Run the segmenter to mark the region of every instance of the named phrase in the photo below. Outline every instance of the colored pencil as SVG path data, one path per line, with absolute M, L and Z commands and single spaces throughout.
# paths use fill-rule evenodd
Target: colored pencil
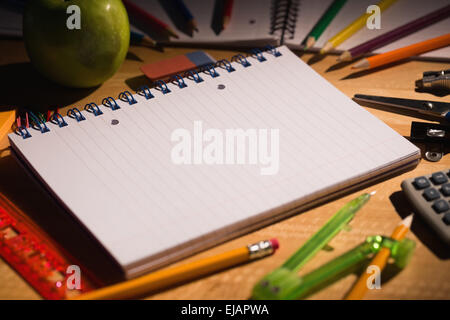
M 150 292 L 164 288 L 221 270 L 252 260 L 261 258 L 272 254 L 278 249 L 279 245 L 276 239 L 263 241 L 211 257 L 206 258 L 183 265 L 160 270 L 138 278 L 100 289 L 75 297 L 78 300 L 122 299 L 141 296 Z
M 198 31 L 196 20 L 194 18 L 188 7 L 186 5 L 183 0 L 174 0 L 174 3 L 178 8 L 181 14 L 182 14 L 186 21 L 187 26 L 192 30 Z
M 384 46 L 417 31 L 440 21 L 450 16 L 450 5 L 439 9 L 417 19 L 401 26 L 389 32 L 383 34 L 373 39 L 363 43 L 344 52 L 338 59 L 338 61 L 350 61 L 355 58 L 370 52 L 376 49 Z
M 132 31 L 130 31 L 130 43 L 140 45 L 145 45 L 149 46 L 154 47 L 157 45 L 157 42 L 151 38 L 150 37 L 138 32 Z
M 139 22 L 143 24 L 147 27 L 152 30 L 159 30 L 163 33 L 170 37 L 171 36 L 176 38 L 180 37 L 166 24 L 141 8 L 129 0 L 122 0 L 123 4 L 124 4 L 127 11 L 131 18 L 138 20 Z
M 362 299 L 364 295 L 367 290 L 367 282 L 371 274 L 363 272 L 361 276 L 356 283 L 352 289 L 346 297 L 346 300 L 358 300 Z M 408 232 L 413 220 L 413 215 L 410 215 L 401 221 L 399 225 L 395 228 L 391 236 L 391 238 L 398 241 L 404 239 L 404 238 Z M 383 270 L 386 265 L 391 253 L 389 248 L 382 248 L 372 260 L 368 266 L 378 266 L 380 271 Z
M 335 48 L 345 41 L 362 28 L 366 26 L 367 19 L 372 13 L 365 13 L 355 20 L 349 25 L 334 36 L 329 40 L 319 53 L 324 54 Z M 398 0 L 381 0 L 377 5 L 380 9 L 381 13 L 397 1 Z
M 224 10 L 223 15 L 222 30 L 226 29 L 231 19 L 232 10 L 233 6 L 233 0 L 225 0 Z
M 450 33 L 447 34 L 436 38 L 434 38 L 424 41 L 392 51 L 366 58 L 362 60 L 355 64 L 352 68 L 357 69 L 370 69 L 384 65 L 401 60 L 443 47 L 450 45 Z
M 328 8 L 319 20 L 314 26 L 307 36 L 303 42 L 305 45 L 305 49 L 313 47 L 315 43 L 319 38 L 332 21 L 342 8 L 347 1 L 348 0 L 334 0 L 332 4 Z

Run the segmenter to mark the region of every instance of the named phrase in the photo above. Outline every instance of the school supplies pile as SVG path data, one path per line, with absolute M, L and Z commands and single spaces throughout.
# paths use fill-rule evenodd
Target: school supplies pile
M 420 156 L 419 149 L 348 98 L 304 63 L 286 47 L 255 50 L 251 56 L 236 55 L 231 62 L 224 60 L 199 72 L 174 76 L 170 82 L 157 81 L 156 89 L 142 88 L 134 95 L 129 92 L 113 93 L 101 102 L 87 104 L 84 110 L 74 107 L 64 116 L 56 113 L 46 122 L 34 116 L 28 129 L 22 126 L 9 136 L 12 150 L 68 212 L 96 238 L 122 268 L 126 277 L 132 278 L 201 250 L 269 224 L 342 193 L 357 188 L 361 185 L 416 165 Z M 232 150 L 246 150 L 245 146 L 225 137 L 239 135 L 236 127 L 253 137 L 250 142 L 258 145 L 260 157 L 249 148 L 244 157 Z
M 323 1 L 307 0 L 247 0 L 225 1 L 180 0 L 174 1 L 142 0 L 126 0 L 142 10 L 163 21 L 167 28 L 175 32 L 178 38 L 162 36 L 153 30 L 143 30 L 163 44 L 188 45 L 204 45 L 243 47 L 256 47 L 268 44 L 274 45 L 285 44 L 294 49 L 311 48 L 315 50 L 344 52 L 343 61 L 366 53 L 383 53 L 407 46 L 445 34 L 450 28 L 450 7 L 447 0 L 435 0 L 426 2 L 419 0 L 383 0 L 379 1 L 363 0 L 327 0 Z M 420 56 L 446 58 L 450 57 L 450 49 L 444 48 L 431 51 Z M 192 27 L 186 27 L 188 19 L 196 20 L 196 31 L 192 32 Z M 130 21 L 133 25 L 139 17 L 130 12 Z M 180 1 L 189 11 L 188 15 L 185 9 L 180 9 Z
M 342 229 L 346 228 L 355 215 L 369 201 L 371 194 L 364 194 L 351 201 L 342 208 L 281 266 L 262 278 L 254 287 L 252 293 L 252 298 L 262 300 L 268 299 L 273 300 L 290 300 L 304 298 L 328 285 L 353 272 L 364 270 L 372 255 L 376 254 L 370 264 L 379 267 L 381 271 L 385 267 L 389 257 L 393 258 L 396 265 L 401 269 L 407 265 L 414 251 L 415 242 L 404 238 L 411 224 L 412 217 L 409 217 L 400 223 L 390 238 L 377 235 L 368 238 L 361 244 L 313 271 L 303 276 L 298 275 L 299 270 L 319 251 L 325 247 Z M 361 299 L 364 295 L 370 274 L 363 271 L 361 277 L 357 282 L 351 292 L 346 298 L 350 299 Z

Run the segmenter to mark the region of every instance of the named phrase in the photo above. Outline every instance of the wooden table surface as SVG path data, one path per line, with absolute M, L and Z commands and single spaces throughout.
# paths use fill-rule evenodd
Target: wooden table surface
M 450 156 L 446 155 L 439 163 L 432 163 L 424 160 L 413 170 L 323 205 L 307 211 L 247 235 L 233 240 L 186 259 L 182 263 L 218 253 L 264 239 L 277 237 L 282 247 L 275 255 L 249 264 L 234 268 L 149 296 L 150 299 L 245 299 L 249 297 L 253 285 L 265 274 L 278 266 L 288 257 L 334 214 L 346 202 L 365 191 L 377 190 L 376 194 L 351 224 L 353 230 L 341 232 L 330 244 L 335 250 L 329 252 L 321 251 L 300 273 L 308 272 L 360 243 L 368 236 L 378 234 L 389 235 L 401 219 L 410 213 L 411 209 L 401 193 L 400 182 L 405 179 L 450 168 Z M 133 89 L 146 82 L 139 69 L 141 65 L 196 50 L 185 48 L 165 48 L 163 52 L 143 47 L 131 47 L 126 60 L 115 76 L 98 88 L 86 90 L 74 90 L 61 88 L 41 78 L 30 65 L 22 40 L 1 39 L 0 44 L 0 78 L 3 84 L 0 96 L 0 109 L 9 106 L 31 107 L 35 108 L 81 106 L 92 101 L 100 102 L 103 97 L 117 94 L 125 89 Z M 382 284 L 381 289 L 368 292 L 366 299 L 450 299 L 450 278 L 448 274 L 450 267 L 450 248 L 443 246 L 427 226 L 418 217 L 414 222 L 409 237 L 417 242 L 416 251 L 408 267 Z M 305 54 L 300 57 L 339 89 L 350 97 L 358 93 L 418 99 L 426 99 L 450 102 L 450 97 L 440 97 L 414 91 L 414 81 L 420 79 L 423 71 L 449 69 L 449 62 L 410 61 L 372 72 L 354 74 L 349 65 L 341 65 L 330 71 L 330 67 L 336 64 L 336 56 L 329 55 L 320 60 L 310 54 Z M 47 200 L 43 199 L 42 192 L 30 179 L 23 170 L 12 158 L 8 149 L 8 143 L 5 138 L 0 144 L 0 191 L 12 199 L 19 207 L 44 212 L 47 208 Z M 0 259 L 0 299 L 40 299 L 39 295 L 20 278 L 4 261 Z M 409 137 L 410 125 L 415 118 L 374 109 L 367 109 L 405 137 Z M 310 297 L 316 299 L 341 299 L 356 279 L 356 275 L 350 275 Z M 221 50 L 205 50 L 217 59 L 229 58 L 237 52 Z

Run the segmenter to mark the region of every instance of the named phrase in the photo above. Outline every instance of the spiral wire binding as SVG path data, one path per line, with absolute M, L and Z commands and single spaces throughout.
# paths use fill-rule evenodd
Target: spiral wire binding
M 64 119 L 59 113 L 55 112 L 51 117 L 50 120 L 51 122 L 56 124 L 61 128 L 68 125 L 66 121 Z
M 212 64 L 208 64 L 210 65 L 207 65 L 202 68 L 203 70 L 203 72 L 207 73 L 213 78 L 218 77 L 220 76 L 218 72 L 215 70 L 215 66 Z
M 125 102 L 127 102 L 131 105 L 136 104 L 134 103 L 138 103 L 137 102 L 133 96 L 129 91 L 124 91 L 120 93 L 118 97 L 119 99 Z
M 267 60 L 266 59 L 263 55 L 261 50 L 254 48 L 256 49 L 252 49 L 251 51 L 254 57 L 255 56 L 259 62 L 263 62 Z
M 200 76 L 196 70 L 188 70 L 190 71 L 185 72 L 184 77 L 190 80 L 192 80 L 198 83 L 205 81 Z
M 295 34 L 296 24 L 299 11 L 300 0 L 272 0 L 271 9 L 271 20 L 270 33 L 271 35 L 280 33 L 280 43 L 283 45 L 285 38 L 293 39 Z
M 25 139 L 32 137 L 30 133 L 29 132 L 26 127 L 22 126 L 20 127 L 18 127 L 17 130 L 24 140 Z
M 73 108 L 68 110 L 67 115 L 68 116 L 77 120 L 77 122 L 79 122 L 85 120 L 86 120 L 84 116 L 82 114 L 78 108 Z
M 136 92 L 137 94 L 143 96 L 148 100 L 152 98 L 154 98 L 154 96 L 151 92 L 150 88 L 146 85 L 144 85 L 137 89 Z
M 251 64 L 242 54 L 238 54 L 234 56 L 233 56 L 231 60 L 241 64 L 242 66 L 247 67 L 251 66 Z
M 235 69 L 227 59 L 223 59 L 216 62 L 216 66 L 220 68 L 225 68 L 229 73 L 235 71 Z
M 95 116 L 102 115 L 103 113 L 96 103 L 93 102 L 91 103 L 86 104 L 84 109 L 89 112 L 93 113 Z
M 217 67 L 225 70 L 229 73 L 236 71 L 229 60 L 224 59 L 214 63 L 200 68 L 200 71 L 211 76 L 213 78 L 221 76 L 215 69 Z M 197 70 L 193 69 L 184 73 L 183 77 L 178 74 L 171 78 L 171 82 L 176 85 L 181 89 L 188 86 L 183 78 L 199 83 L 204 81 Z M 266 61 L 263 51 L 276 57 L 283 55 L 277 49 L 269 45 L 262 50 L 254 48 L 249 56 L 256 59 L 260 62 Z M 28 112 L 32 119 L 34 125 L 30 125 L 31 128 L 37 129 L 43 133 L 50 131 L 46 124 L 45 117 L 41 119 L 41 115 L 37 116 L 33 112 Z M 64 118 L 59 112 L 55 112 L 49 119 L 51 123 L 56 124 L 61 128 L 69 125 Z M 82 121 L 86 119 L 77 107 L 67 110 L 67 116 L 74 119 L 78 122 Z M 121 100 L 131 105 L 138 103 L 130 92 L 126 90 L 120 93 L 118 97 Z M 104 114 L 96 103 L 92 102 L 85 105 L 84 110 L 97 116 Z M 18 122 L 17 127 L 14 131 L 24 139 L 32 137 L 27 127 Z M 244 67 L 248 67 L 252 65 L 243 54 L 236 54 L 230 60 L 242 65 Z M 110 108 L 114 111 L 120 108 L 115 99 L 110 96 L 102 100 L 103 106 Z M 136 94 L 143 96 L 147 100 L 154 98 L 149 87 L 145 85 L 136 90 Z M 168 87 L 166 82 L 162 80 L 157 80 L 154 84 L 156 89 L 165 94 L 172 92 Z
M 165 81 L 161 80 L 157 80 L 155 83 L 156 88 L 162 92 L 164 94 L 170 93 L 171 91 L 168 87 Z
M 120 109 L 120 105 L 119 107 L 115 99 L 111 97 L 107 97 L 103 99 L 102 102 L 103 105 L 110 108 L 114 111 L 115 110 Z
M 187 87 L 186 83 L 185 82 L 181 76 L 177 74 L 172 77 L 172 83 L 176 84 L 180 89 Z
M 45 133 L 49 131 L 50 131 L 44 121 L 34 114 L 33 112 L 29 111 L 28 112 L 29 116 L 30 115 L 36 126 L 38 126 L 41 133 Z

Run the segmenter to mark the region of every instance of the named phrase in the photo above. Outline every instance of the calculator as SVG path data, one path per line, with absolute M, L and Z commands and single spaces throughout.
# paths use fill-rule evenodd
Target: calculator
M 403 181 L 401 185 L 403 191 L 409 201 L 412 205 L 416 213 L 422 217 L 424 221 L 430 225 L 440 239 L 450 246 L 450 170 L 446 170 L 427 175 L 421 176 Z

